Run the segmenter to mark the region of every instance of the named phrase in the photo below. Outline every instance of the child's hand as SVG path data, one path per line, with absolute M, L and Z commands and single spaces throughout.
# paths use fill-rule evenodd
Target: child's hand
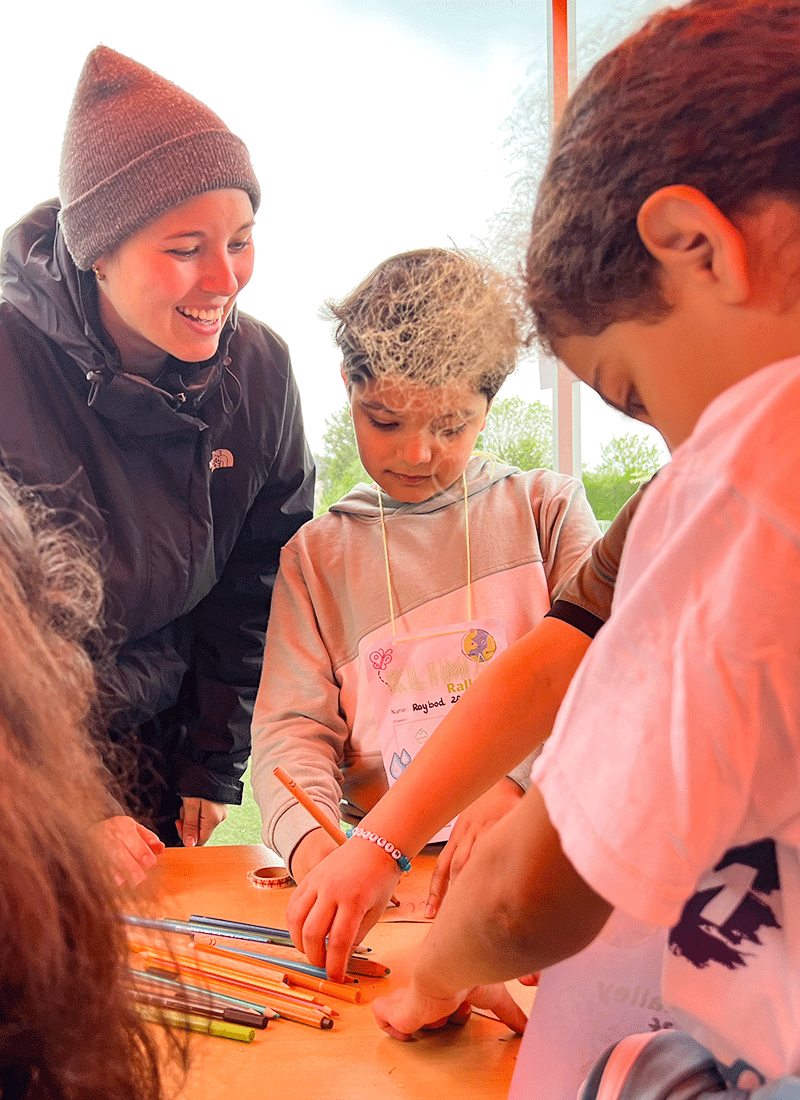
M 440 1028 L 449 1022 L 463 1024 L 469 1018 L 472 1006 L 492 1011 L 500 1021 L 520 1035 L 524 1030 L 527 1017 L 502 983 L 478 987 L 458 993 L 453 998 L 443 999 L 423 994 L 412 980 L 411 986 L 397 990 L 391 996 L 376 999 L 372 1006 L 379 1028 L 400 1041 L 408 1041 L 416 1030 Z
M 473 846 L 479 835 L 487 830 L 516 806 L 524 793 L 517 783 L 505 776 L 460 814 L 457 819 L 448 842 L 438 857 L 431 879 L 430 889 L 425 912 L 426 917 L 435 917 L 449 885 L 463 869 L 472 851 Z
M 137 822 L 131 817 L 118 815 L 97 823 L 90 827 L 90 832 L 105 850 L 115 869 L 115 878 L 118 885 L 126 884 L 136 886 L 145 880 L 148 871 L 156 866 L 156 856 L 165 850 L 165 845 L 153 832 Z
M 297 884 L 303 881 L 311 871 L 338 847 L 336 842 L 320 828 L 311 831 L 304 836 L 294 849 L 290 858 L 290 870 L 292 877 Z
M 342 981 L 353 948 L 382 915 L 400 876 L 398 865 L 374 844 L 349 842 L 333 852 L 309 872 L 294 892 L 287 908 L 287 927 L 296 946 L 303 951 L 314 966 L 325 966 L 331 980 Z

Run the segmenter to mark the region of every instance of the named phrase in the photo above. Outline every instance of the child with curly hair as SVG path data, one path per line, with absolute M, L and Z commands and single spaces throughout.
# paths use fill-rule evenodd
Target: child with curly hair
M 580 481 L 548 470 L 522 471 L 473 452 L 496 392 L 514 367 L 523 332 L 515 285 L 476 256 L 459 251 L 433 248 L 404 253 L 384 261 L 341 302 L 330 304 L 360 457 L 375 485 L 358 485 L 326 514 L 305 525 L 283 550 L 253 725 L 253 788 L 262 812 L 264 841 L 287 860 L 298 883 L 337 847 L 273 777 L 273 768 L 281 764 L 337 824 L 343 814 L 354 821 L 372 808 L 478 674 L 504 647 L 532 629 L 593 544 L 599 532 Z M 494 787 L 498 817 L 517 802 L 528 782 L 530 759 Z

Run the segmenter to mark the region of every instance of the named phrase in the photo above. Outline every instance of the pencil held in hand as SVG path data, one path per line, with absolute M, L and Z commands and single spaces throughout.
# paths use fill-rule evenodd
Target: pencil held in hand
M 311 797 L 305 792 L 282 766 L 278 765 L 273 770 L 273 774 L 306 810 L 327 834 L 340 846 L 344 844 L 347 838 L 340 828 L 336 826 Z M 395 906 L 399 906 L 399 901 L 393 894 L 389 903 Z
M 340 846 L 345 843 L 346 838 L 342 830 L 333 823 L 328 816 L 298 784 L 282 766 L 276 766 L 273 773 L 276 777 L 293 796 L 307 811 L 326 833 Z

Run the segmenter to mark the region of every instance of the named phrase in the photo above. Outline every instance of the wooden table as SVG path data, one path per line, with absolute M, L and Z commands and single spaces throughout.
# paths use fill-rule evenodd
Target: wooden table
M 192 1064 L 184 1095 L 192 1100 L 368 1100 L 445 1100 L 492 1100 L 507 1097 L 520 1040 L 498 1021 L 476 1014 L 462 1027 L 452 1027 L 406 1044 L 390 1039 L 378 1029 L 368 1002 L 406 980 L 414 950 L 426 933 L 426 923 L 379 923 L 365 939 L 375 958 L 391 968 L 391 975 L 383 979 L 359 978 L 365 1003 L 333 1002 L 340 1013 L 332 1031 L 322 1031 L 285 1020 L 275 1020 L 250 1043 L 194 1036 Z M 284 927 L 284 911 L 292 889 L 261 889 L 248 882 L 247 872 L 270 862 L 262 845 L 169 850 L 160 856 L 156 882 L 159 915 L 185 919 L 192 913 Z M 396 893 L 400 901 L 425 897 L 434 860 L 423 854 L 416 859 L 411 873 L 401 881 Z M 511 982 L 513 996 L 526 1007 L 530 1005 L 531 991 Z M 242 944 L 248 949 L 267 950 L 256 945 Z

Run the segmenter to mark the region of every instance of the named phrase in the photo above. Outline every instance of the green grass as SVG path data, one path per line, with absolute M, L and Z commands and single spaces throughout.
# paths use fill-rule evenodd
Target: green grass
M 261 839 L 261 815 L 253 797 L 250 781 L 250 771 L 249 766 L 243 778 L 244 786 L 243 803 L 239 806 L 228 806 L 228 818 L 216 829 L 209 841 L 208 845 L 230 845 L 259 843 Z

